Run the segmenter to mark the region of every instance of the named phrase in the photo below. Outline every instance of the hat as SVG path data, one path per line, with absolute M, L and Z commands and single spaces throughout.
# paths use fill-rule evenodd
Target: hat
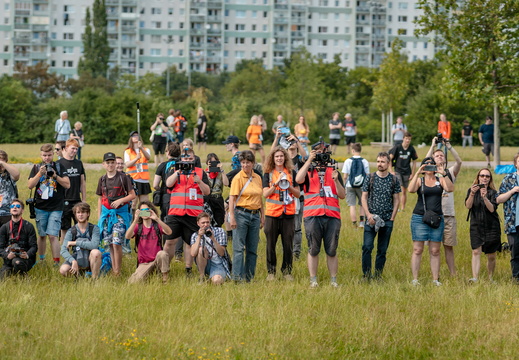
M 346 115 L 345 113 L 345 117 L 352 117 L 351 113 L 347 113 Z
M 103 158 L 103 162 L 110 160 L 116 160 L 116 155 L 114 153 L 110 152 L 106 153 L 105 153 Z
M 129 136 L 130 137 L 131 137 L 135 134 L 139 134 L 138 131 L 132 131 Z
M 233 143 L 238 144 L 240 143 L 240 141 L 238 137 L 233 135 L 229 135 L 226 140 L 221 143 L 225 144 L 229 144 Z

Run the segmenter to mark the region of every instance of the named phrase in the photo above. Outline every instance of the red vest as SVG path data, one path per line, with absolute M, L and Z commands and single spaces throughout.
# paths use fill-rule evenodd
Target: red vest
M 204 202 L 203 195 L 198 185 L 194 181 L 195 172 L 201 180 L 203 177 L 202 169 L 197 167 L 190 175 L 181 174 L 179 178 L 171 190 L 167 189 L 170 194 L 170 204 L 168 212 L 168 215 L 185 216 L 185 215 L 197 217 L 203 211 L 204 207 Z M 196 189 L 196 199 L 190 199 L 190 189 Z
M 304 217 L 323 216 L 334 217 L 340 219 L 340 207 L 335 184 L 332 177 L 333 168 L 326 168 L 323 187 L 321 186 L 319 176 L 316 170 L 312 170 L 309 174 L 309 185 L 305 192 Z M 323 188 L 327 186 L 331 188 L 332 196 L 329 196 Z M 322 193 L 320 191 L 322 187 Z
M 286 196 L 288 195 L 288 191 L 283 190 L 276 186 L 276 190 L 266 199 L 265 210 L 265 215 L 273 217 L 280 217 L 284 213 L 287 215 L 294 215 L 296 208 L 294 199 L 291 194 L 292 200 L 288 205 L 285 201 L 280 201 L 280 193 L 285 193 L 282 195 Z M 270 184 L 273 184 L 277 182 L 281 174 L 278 171 L 274 170 L 270 174 Z M 285 175 L 286 173 L 286 178 L 291 184 L 293 183 L 292 174 L 285 169 L 284 170 Z
M 149 180 L 149 176 L 148 163 L 146 158 L 143 154 L 140 159 L 132 166 L 128 167 L 126 173 L 130 175 L 134 180 L 142 179 L 143 180 Z M 134 149 L 126 149 L 125 151 L 129 156 L 131 162 L 133 160 L 138 156 Z M 137 170 L 138 165 L 143 169 L 140 171 Z

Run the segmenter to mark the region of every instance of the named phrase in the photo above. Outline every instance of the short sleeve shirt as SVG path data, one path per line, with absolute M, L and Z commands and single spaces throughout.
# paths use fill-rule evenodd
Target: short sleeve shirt
M 35 208 L 46 211 L 62 211 L 64 206 L 64 200 L 65 188 L 59 184 L 57 180 L 44 176 L 39 179 L 35 189 L 35 194 L 34 196 L 36 201 Z M 58 163 L 52 163 L 53 168 L 59 177 L 65 177 L 68 175 L 63 172 L 63 167 Z M 33 177 L 39 172 L 40 166 L 34 166 L 31 171 L 29 178 Z
M 262 181 L 260 176 L 254 172 L 252 172 L 252 181 L 250 182 L 242 193 L 241 197 L 236 205 L 250 210 L 256 210 L 262 208 L 262 193 L 263 195 Z M 229 195 L 238 197 L 243 188 L 247 182 L 249 178 L 245 172 L 242 169 L 233 179 Z
M 379 177 L 376 172 L 366 177 L 362 186 L 362 192 L 368 192 L 368 208 L 370 213 L 378 215 L 385 221 L 390 220 L 393 212 L 393 195 L 401 192 L 401 188 L 398 179 L 391 174 L 389 174 L 385 177 Z
M 482 135 L 483 144 L 484 143 L 494 144 L 494 124 L 484 124 L 480 126 L 479 131 Z
M 411 175 L 411 161 L 416 160 L 418 157 L 417 153 L 413 146 L 411 145 L 406 149 L 403 148 L 402 144 L 393 147 L 390 152 L 393 156 L 393 160 L 395 163 L 395 171 L 402 175 Z
M 262 129 L 260 125 L 250 125 L 247 130 L 247 134 L 249 134 L 249 143 L 252 144 L 261 144 L 260 136 L 262 133 Z
M 127 196 L 130 191 L 133 190 L 133 186 L 130 177 L 118 171 L 114 177 L 110 178 L 106 175 L 101 176 L 98 182 L 98 186 L 96 192 L 97 195 L 102 197 L 102 203 L 106 208 L 111 209 L 110 202 L 107 198 L 119 198 Z
M 340 139 L 341 138 L 340 129 L 336 128 L 338 129 L 331 129 L 330 132 L 329 139 Z M 329 121 L 330 126 L 331 125 L 338 125 L 342 123 L 338 120 L 333 120 L 333 119 Z
M 355 136 L 356 134 L 356 129 L 355 131 L 356 123 L 353 119 L 349 119 L 351 120 L 345 120 L 343 125 L 346 130 L 344 131 L 344 135 L 347 136 Z

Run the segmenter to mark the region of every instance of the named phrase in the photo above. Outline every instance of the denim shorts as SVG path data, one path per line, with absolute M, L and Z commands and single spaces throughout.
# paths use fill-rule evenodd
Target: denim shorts
M 61 227 L 62 211 L 47 211 L 36 208 L 35 210 L 36 214 L 36 223 L 39 236 L 44 236 L 48 235 L 53 236 L 59 236 Z
M 439 228 L 435 229 L 422 222 L 422 215 L 414 214 L 412 216 L 411 223 L 412 241 L 423 241 L 442 242 L 444 229 L 445 224 L 443 215 L 442 218 L 441 223 Z
M 210 279 L 214 277 L 215 275 L 219 275 L 225 280 L 227 275 L 224 267 L 222 263 L 216 264 L 215 264 L 210 260 L 208 260 L 207 263 L 205 270 L 206 275 L 208 275 Z

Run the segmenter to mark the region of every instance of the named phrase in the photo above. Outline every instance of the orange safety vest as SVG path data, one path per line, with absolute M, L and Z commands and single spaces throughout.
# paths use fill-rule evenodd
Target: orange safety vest
M 194 181 L 195 172 L 202 180 L 203 176 L 202 169 L 197 167 L 190 175 L 180 174 L 180 177 L 175 184 L 172 189 L 168 189 L 168 193 L 170 194 L 170 204 L 168 212 L 168 215 L 184 216 L 186 215 L 196 217 L 204 210 L 204 202 L 203 195 L 199 186 Z M 196 189 L 196 199 L 190 199 L 190 189 Z
M 149 174 L 148 165 L 146 157 L 143 154 L 140 159 L 132 166 L 127 168 L 126 174 L 128 174 L 135 180 L 144 180 L 149 181 Z M 137 153 L 132 149 L 126 149 L 125 152 L 129 155 L 130 161 L 131 161 L 137 157 Z
M 289 194 L 287 190 L 283 190 L 276 185 L 276 190 L 270 196 L 266 198 L 265 211 L 265 216 L 276 217 L 280 217 L 283 213 L 287 215 L 295 215 L 296 207 L 294 198 L 291 194 L 292 201 L 287 204 L 285 201 L 280 201 L 280 194 L 283 193 L 283 198 L 286 200 Z M 270 183 L 272 184 L 276 183 L 281 175 L 282 174 L 278 171 L 273 170 L 269 175 L 270 177 Z M 286 179 L 292 184 L 293 181 L 291 172 L 290 174 L 285 168 L 282 173 L 286 174 Z
M 335 184 L 332 178 L 333 169 L 328 167 L 326 170 L 324 177 L 324 186 L 329 186 L 333 195 L 331 196 L 324 191 L 324 187 L 320 193 L 322 187 L 320 181 L 319 176 L 316 170 L 312 170 L 309 174 L 309 185 L 305 192 L 304 217 L 323 216 L 334 217 L 340 219 L 340 207 Z

